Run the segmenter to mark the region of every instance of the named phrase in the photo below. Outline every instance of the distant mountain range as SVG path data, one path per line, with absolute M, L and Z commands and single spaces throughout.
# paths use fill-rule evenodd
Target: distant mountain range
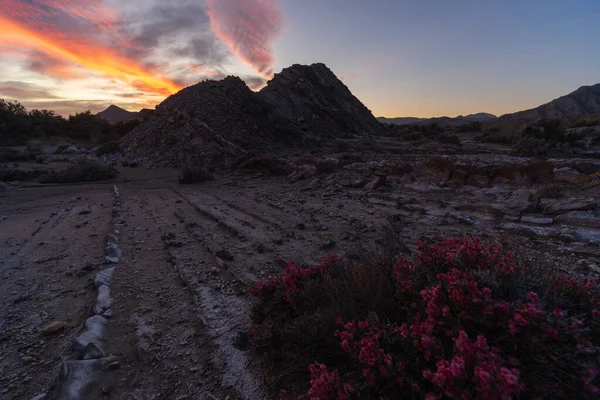
M 128 111 L 122 108 L 115 105 L 111 105 L 106 109 L 98 113 L 97 116 L 103 119 L 111 124 L 115 124 L 121 122 L 132 121 L 130 120 L 138 119 L 139 113 L 135 112 Z
M 569 94 L 558 98 L 550 102 L 535 108 L 510 114 L 501 115 L 500 120 L 503 122 L 522 122 L 524 123 L 533 122 L 542 118 L 575 118 L 591 114 L 596 114 L 600 115 L 600 83 L 592 86 L 583 86 Z
M 461 115 L 453 118 L 448 116 L 430 118 L 408 117 L 400 117 L 394 118 L 378 117 L 377 120 L 382 123 L 401 125 L 409 125 L 425 123 L 435 123 L 447 125 L 450 124 L 457 124 L 457 125 L 474 122 L 483 122 L 495 119 L 497 118 L 494 114 L 482 113 L 471 114 L 464 116 Z
M 509 122 L 530 123 L 543 118 L 575 118 L 591 114 L 600 115 L 600 83 L 592 86 L 583 86 L 571 93 L 535 108 L 505 115 L 498 117 L 492 114 L 482 112 L 463 116 L 451 117 L 446 116 L 430 118 L 408 117 L 398 117 L 394 118 L 378 117 L 378 121 L 386 124 L 407 125 L 437 123 L 443 125 L 460 125 L 475 122 L 491 122 L 495 120 L 502 122 Z M 147 119 L 154 111 L 145 109 L 138 112 L 131 112 L 112 104 L 105 110 L 96 115 L 112 124 L 138 119 Z

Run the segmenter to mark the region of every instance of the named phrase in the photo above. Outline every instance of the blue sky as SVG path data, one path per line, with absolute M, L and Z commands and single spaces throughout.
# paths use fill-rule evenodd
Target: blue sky
M 358 98 L 378 116 L 414 116 L 425 117 L 486 112 L 501 114 L 534 107 L 586 85 L 600 83 L 600 0 L 508 0 L 502 1 L 480 0 L 178 0 L 166 3 L 162 0 L 49 0 L 2 0 L 0 11 L 0 98 L 18 99 L 31 108 L 52 108 L 64 114 L 87 109 L 97 111 L 113 103 L 132 110 L 155 105 L 171 92 L 204 79 L 218 79 L 228 74 L 240 75 L 253 89 L 258 89 L 276 72 L 294 63 L 324 62 L 344 81 Z
M 324 62 L 339 75 L 353 77 L 345 82 L 353 91 L 376 115 L 395 116 L 424 116 L 453 115 L 483 111 L 500 114 L 533 107 L 574 90 L 582 85 L 600 83 L 600 0 L 545 1 L 433 0 L 375 1 L 305 0 L 285 2 L 284 11 L 289 25 L 275 45 L 276 70 L 295 62 L 308 63 L 318 60 Z

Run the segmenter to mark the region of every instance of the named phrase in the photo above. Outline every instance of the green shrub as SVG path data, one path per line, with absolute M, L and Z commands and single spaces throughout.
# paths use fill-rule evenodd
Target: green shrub
M 67 149 L 70 145 L 70 144 L 66 142 L 62 142 L 57 146 L 57 150 L 59 151 L 63 151 Z
M 101 156 L 107 154 L 120 152 L 120 145 L 118 141 L 111 141 L 100 145 L 96 151 L 96 155 L 100 157 Z
M 118 172 L 116 169 L 107 165 L 89 160 L 78 160 L 75 164 L 70 166 L 66 169 L 61 171 L 50 170 L 45 173 L 39 179 L 39 183 L 64 183 L 87 182 L 113 179 L 117 176 Z
M 27 143 L 26 148 L 26 150 L 30 153 L 35 155 L 43 153 L 44 150 L 43 145 L 39 140 L 31 140 Z

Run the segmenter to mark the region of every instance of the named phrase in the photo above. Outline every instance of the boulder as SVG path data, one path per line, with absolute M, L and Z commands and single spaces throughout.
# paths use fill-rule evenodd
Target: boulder
M 586 211 L 571 211 L 561 215 L 559 215 L 554 219 L 558 222 L 565 224 L 578 226 L 582 226 L 591 228 L 600 229 L 600 217 L 594 214 L 592 210 Z
M 526 223 L 540 225 L 549 225 L 553 224 L 554 220 L 553 219 L 548 217 L 534 216 L 522 216 L 520 220 L 521 222 Z
M 377 176 L 367 183 L 364 187 L 365 190 L 373 190 L 385 184 L 387 182 L 386 181 L 385 177 Z
M 563 214 L 572 211 L 581 211 L 592 210 L 599 207 L 598 199 L 590 198 L 573 198 L 569 199 L 564 199 L 554 200 L 548 199 L 541 202 L 540 206 L 544 214 Z
M 97 315 L 87 318 L 84 328 L 74 341 L 74 350 L 80 353 L 83 352 L 90 343 L 92 343 L 104 353 L 104 348 L 107 325 L 108 321 L 104 317 Z
M 599 161 L 577 160 L 573 160 L 572 164 L 579 172 L 588 175 L 594 174 L 600 171 L 600 163 Z

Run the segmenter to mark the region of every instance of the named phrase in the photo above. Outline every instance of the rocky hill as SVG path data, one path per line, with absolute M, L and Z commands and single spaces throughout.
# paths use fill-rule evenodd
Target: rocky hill
M 410 125 L 419 124 L 436 123 L 446 125 L 458 125 L 473 122 L 484 122 L 496 119 L 497 118 L 494 114 L 482 113 L 471 114 L 464 116 L 460 115 L 453 118 L 444 116 L 442 117 L 427 118 L 411 117 L 398 117 L 394 118 L 378 117 L 377 120 L 382 123 L 400 125 Z
M 370 112 L 324 64 L 314 64 L 309 66 L 294 65 L 277 74 L 259 93 L 252 92 L 240 78 L 231 76 L 219 81 L 205 81 L 182 90 L 163 101 L 149 118 L 122 139 L 121 147 L 132 156 L 142 156 L 164 165 L 172 165 L 199 158 L 213 165 L 217 162 L 227 163 L 250 152 L 262 151 L 283 142 L 300 141 L 305 135 L 325 138 L 362 136 L 380 133 L 384 128 Z
M 138 118 L 138 113 L 134 112 L 128 111 L 115 105 L 111 105 L 106 109 L 98 113 L 97 116 L 105 120 L 111 124 L 116 124 L 116 123 L 129 121 Z
M 327 66 L 321 63 L 317 63 L 309 66 L 296 64 L 284 69 L 278 74 L 259 92 L 260 96 L 275 107 L 285 118 L 298 123 L 300 128 L 315 135 L 330 137 L 345 137 L 378 134 L 382 128 L 369 109 L 365 107 L 335 75 Z
M 274 133 L 267 123 L 268 106 L 262 102 L 256 93 L 252 92 L 240 78 L 231 76 L 219 81 L 205 81 L 186 88 L 169 97 L 156 107 L 155 112 L 143 123 L 122 139 L 121 146 L 126 152 L 151 159 L 162 164 L 176 164 L 201 158 L 209 162 L 222 156 L 239 157 L 245 153 L 244 149 L 249 142 L 257 143 Z
M 592 114 L 600 115 L 600 83 L 592 86 L 583 86 L 569 94 L 558 98 L 550 102 L 535 108 L 510 114 L 506 114 L 500 117 L 501 122 L 507 122 L 512 121 L 526 123 L 532 122 L 544 118 L 555 118 L 559 119 L 580 117 L 585 115 Z

